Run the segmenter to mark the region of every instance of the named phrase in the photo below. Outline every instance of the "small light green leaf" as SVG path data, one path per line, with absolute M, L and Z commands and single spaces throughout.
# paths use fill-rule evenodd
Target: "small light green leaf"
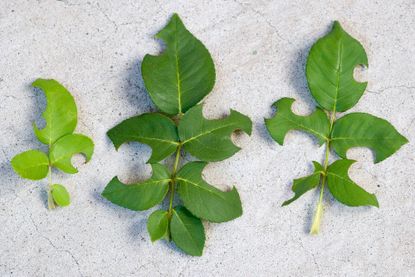
M 202 256 L 205 241 L 205 237 L 204 228 L 202 223 L 200 219 L 195 217 L 184 207 L 180 206 L 181 207 L 177 207 L 173 210 L 173 214 L 170 225 L 170 229 L 172 237 L 172 239 L 177 246 L 189 255 L 198 256 Z
M 361 83 L 356 81 L 353 76 L 355 67 L 359 65 L 364 65 L 368 66 L 368 62 L 365 50 L 359 42 L 343 30 L 339 22 L 335 21 L 331 32 L 327 35 L 319 39 L 312 47 L 307 60 L 306 69 L 306 74 L 308 83 L 311 93 L 318 103 L 321 106 L 327 110 L 341 112 L 348 110 L 356 104 L 366 89 L 367 82 Z
M 333 128 L 331 145 L 332 145 L 337 154 L 343 158 L 346 158 L 347 149 L 354 147 L 367 147 L 372 149 L 376 154 L 375 159 L 375 163 L 382 161 L 397 151 L 400 147 L 408 142 L 408 140 L 398 132 L 390 123 L 385 120 L 366 113 L 351 113 L 342 117 L 336 121 Z
M 203 44 L 188 31 L 185 27 L 177 14 L 174 14 L 167 26 L 158 33 L 155 37 L 162 39 L 166 45 L 164 52 L 158 56 L 146 55 L 143 60 L 141 69 L 145 86 L 151 98 L 157 107 L 164 112 L 170 114 L 180 114 L 185 112 L 200 101 L 212 90 L 215 80 L 215 70 L 213 61 L 208 51 Z
M 291 107 L 295 100 L 291 98 L 283 98 L 274 103 L 274 104 L 277 109 L 276 114 L 273 118 L 265 119 L 266 126 L 273 139 L 281 145 L 283 144 L 285 136 L 290 130 L 300 130 L 305 131 L 313 135 L 317 138 L 320 145 L 324 143 L 329 136 L 330 123 L 325 112 L 319 108 L 318 108 L 311 114 L 307 116 L 300 116 L 293 113 Z
M 327 184 L 330 191 L 333 196 L 339 201 L 344 204 L 348 206 L 365 206 L 369 205 L 379 207 L 379 205 L 376 197 L 374 194 L 370 194 L 351 180 L 348 175 L 348 171 L 350 167 L 355 161 L 351 160 L 342 159 L 336 161 L 328 167 L 327 178 Z
M 11 160 L 11 164 L 15 172 L 24 178 L 34 180 L 39 180 L 44 178 L 48 175 L 49 160 L 46 154 L 40 151 L 36 150 L 30 150 L 25 152 L 24 152 L 17 155 Z
M 150 179 L 136 184 L 126 185 L 119 181 L 117 177 L 114 177 L 106 187 L 102 194 L 105 198 L 113 203 L 122 207 L 137 211 L 142 210 L 146 210 L 160 203 L 166 195 L 168 191 L 168 185 L 171 180 L 168 170 L 164 165 L 156 164 L 152 164 L 153 173 Z
M 237 130 L 242 130 L 248 134 L 251 135 L 252 122 L 248 117 L 236 111 L 232 110 L 229 116 L 223 119 L 208 120 L 203 117 L 202 111 L 203 105 L 197 105 L 191 109 L 185 114 L 180 123 L 178 129 L 181 142 L 182 141 L 185 150 L 195 157 L 203 161 L 219 161 L 230 157 L 241 149 L 234 145 L 230 137 L 231 133 Z
M 94 144 L 92 140 L 88 137 L 80 134 L 71 134 L 62 137 L 55 142 L 50 149 L 49 157 L 52 165 L 63 171 L 67 173 L 73 174 L 79 171 L 71 164 L 71 159 L 74 154 L 80 153 L 84 154 L 86 158 L 86 163 L 90 160 L 92 156 L 94 148 Z
M 178 192 L 183 202 L 184 206 L 196 216 L 213 222 L 225 222 L 236 218 L 242 215 L 242 208 L 239 194 L 234 186 L 231 191 L 224 192 L 210 185 L 202 179 L 202 172 L 207 163 L 203 162 L 189 162 L 181 168 L 176 177 L 178 184 Z
M 54 143 L 59 138 L 74 131 L 77 124 L 77 110 L 75 102 L 71 94 L 60 84 L 56 80 L 37 79 L 32 85 L 35 87 L 43 90 L 45 94 L 47 102 L 47 106 L 45 110 L 42 114 L 46 122 L 46 127 L 40 130 L 34 123 L 34 131 L 37 137 L 42 143 L 50 145 Z
M 160 239 L 164 238 L 168 236 L 169 222 L 168 216 L 168 212 L 164 210 L 155 210 L 149 217 L 147 223 L 147 229 L 150 235 L 152 243 Z
M 324 174 L 324 168 L 317 162 L 313 161 L 314 168 L 314 172 L 311 175 L 297 179 L 294 180 L 294 183 L 292 187 L 292 191 L 295 193 L 294 197 L 286 201 L 281 205 L 284 206 L 288 205 L 297 199 L 305 193 L 310 190 L 318 186 L 320 182 L 321 173 L 322 174 Z
M 55 203 L 59 206 L 64 207 L 64 206 L 68 206 L 70 203 L 70 196 L 68 192 L 65 187 L 59 184 L 55 184 L 51 186 L 51 194 Z
M 117 149 L 124 143 L 130 141 L 135 141 L 149 145 L 152 149 L 152 154 L 148 162 L 151 163 L 157 163 L 175 152 L 179 144 L 179 140 L 176 126 L 172 120 L 166 116 L 158 113 L 147 113 L 127 119 L 108 131 L 107 134 Z

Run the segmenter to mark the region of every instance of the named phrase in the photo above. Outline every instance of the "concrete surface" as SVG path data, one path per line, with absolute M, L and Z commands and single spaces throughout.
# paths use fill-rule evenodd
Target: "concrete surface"
M 415 276 L 415 165 L 414 161 L 415 121 L 415 1 L 401 1 L 200 1 L 85 1 L 17 0 L 0 2 L 0 146 L 0 276 Z M 135 213 L 112 205 L 102 199 L 100 193 L 108 181 L 117 174 L 126 182 L 148 177 L 151 169 L 144 163 L 150 155 L 149 148 L 138 144 L 124 145 L 117 153 L 104 133 L 123 119 L 155 109 L 143 87 L 138 67 L 144 54 L 160 52 L 160 43 L 151 37 L 164 26 L 173 12 L 178 12 L 187 26 L 209 49 L 216 63 L 217 80 L 214 90 L 207 98 L 204 113 L 209 118 L 223 116 L 232 108 L 249 115 L 255 121 L 253 136 L 239 135 L 234 140 L 244 149 L 226 161 L 210 164 L 205 171 L 206 180 L 221 187 L 237 184 L 243 203 L 244 216 L 226 224 L 206 224 L 207 241 L 203 258 L 191 258 L 165 242 L 151 244 L 144 224 L 150 212 Z M 315 107 L 305 83 L 304 63 L 311 44 L 330 29 L 334 19 L 340 20 L 346 30 L 361 41 L 368 53 L 370 68 L 365 74 L 370 86 L 353 111 L 365 111 L 387 119 L 411 141 L 395 155 L 375 166 L 371 152 L 365 149 L 353 149 L 348 157 L 360 160 L 351 170 L 352 179 L 378 196 L 381 208 L 347 208 L 326 196 L 326 206 L 320 236 L 308 236 L 311 215 L 317 200 L 317 193 L 309 193 L 287 208 L 279 207 L 290 195 L 291 181 L 312 171 L 311 160 L 323 160 L 323 151 L 309 136 L 296 132 L 289 133 L 284 147 L 278 146 L 266 133 L 262 119 L 272 114 L 271 104 L 280 97 L 289 96 L 299 99 L 294 108 L 299 113 L 308 113 Z M 82 158 L 75 158 L 81 172 L 72 176 L 54 172 L 54 181 L 68 185 L 74 202 L 70 207 L 50 212 L 45 207 L 45 181 L 23 180 L 12 172 L 9 161 L 16 154 L 31 148 L 42 148 L 32 132 L 31 121 L 39 121 L 44 104 L 43 96 L 28 86 L 37 77 L 54 78 L 62 82 L 74 95 L 79 109 L 78 131 L 93 137 L 96 144 L 95 154 L 90 164 L 82 165 Z

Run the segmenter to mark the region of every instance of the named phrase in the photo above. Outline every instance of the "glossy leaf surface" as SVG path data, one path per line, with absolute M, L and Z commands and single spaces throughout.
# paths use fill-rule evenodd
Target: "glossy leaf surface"
M 164 112 L 172 115 L 183 113 L 203 99 L 213 88 L 215 80 L 215 68 L 210 54 L 203 44 L 188 31 L 177 14 L 174 14 L 167 26 L 156 35 L 156 38 L 162 39 L 167 46 L 159 56 L 146 55 L 143 60 L 141 69 L 145 86 L 152 100 L 159 109 Z
M 40 151 L 36 150 L 30 150 L 21 153 L 15 156 L 11 161 L 12 166 L 15 172 L 19 174 L 23 178 L 34 180 L 39 180 L 44 178 L 48 175 L 49 160 L 46 154 Z
M 242 215 L 242 208 L 239 194 L 234 186 L 231 191 L 224 192 L 208 184 L 202 177 L 202 172 L 207 163 L 203 162 L 188 162 L 178 173 L 176 179 L 178 182 L 178 192 L 182 200 L 185 207 L 195 216 L 214 222 L 222 222 L 231 220 Z

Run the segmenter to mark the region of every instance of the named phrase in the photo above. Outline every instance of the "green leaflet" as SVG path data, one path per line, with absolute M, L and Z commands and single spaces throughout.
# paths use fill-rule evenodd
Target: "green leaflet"
M 34 180 L 38 180 L 42 179 L 46 177 L 48 173 L 49 160 L 46 154 L 38 150 L 30 150 L 21 153 L 15 156 L 11 161 L 12 166 L 15 172 L 19 174 L 23 178 Z
M 283 145 L 285 135 L 291 130 L 301 130 L 310 133 L 316 137 L 320 145 L 324 143 L 329 136 L 330 123 L 324 111 L 318 108 L 311 114 L 307 116 L 300 116 L 293 113 L 291 107 L 295 100 L 291 98 L 283 98 L 274 103 L 274 105 L 277 109 L 276 115 L 273 118 L 265 119 L 266 126 L 273 139 L 281 145 Z
M 94 145 L 91 139 L 81 134 L 72 134 L 76 128 L 77 120 L 77 109 L 72 95 L 60 84 L 56 80 L 37 79 L 33 84 L 34 87 L 42 89 L 46 95 L 47 105 L 46 110 L 42 113 L 47 125 L 41 130 L 34 124 L 34 131 L 38 139 L 49 147 L 49 157 L 43 152 L 36 150 L 27 151 L 17 155 L 11 161 L 13 168 L 21 177 L 34 180 L 39 180 L 44 178 L 49 175 L 48 204 L 49 209 L 55 208 L 57 203 L 58 206 L 66 206 L 70 204 L 70 198 L 69 194 L 64 186 L 56 184 L 52 184 L 52 172 L 51 168 L 55 167 L 67 173 L 78 173 L 77 169 L 72 166 L 71 159 L 74 154 L 81 153 L 85 155 L 87 163 L 91 159 L 94 149 Z
M 306 73 L 308 84 L 312 95 L 322 109 L 316 108 L 315 112 L 307 116 L 297 116 L 290 110 L 294 99 L 284 98 L 276 102 L 277 112 L 273 118 L 264 120 L 269 132 L 274 140 L 282 145 L 286 134 L 290 130 L 295 129 L 308 132 L 316 136 L 320 143 L 325 143 L 325 158 L 322 166 L 314 162 L 315 170 L 312 175 L 295 180 L 292 189 L 295 194 L 294 197 L 284 202 L 283 206 L 288 205 L 309 190 L 319 187 L 320 195 L 316 206 L 310 233 L 316 235 L 319 231 L 323 210 L 323 202 L 324 190 L 326 185 L 333 196 L 342 203 L 349 206 L 380 206 L 375 196 L 367 192 L 352 181 L 348 176 L 348 170 L 353 161 L 345 159 L 348 149 L 355 147 L 369 147 L 376 153 L 375 163 L 382 161 L 390 156 L 408 141 L 387 121 L 365 113 L 352 113 L 341 117 L 337 120 L 338 112 L 343 112 L 354 106 L 358 101 L 366 88 L 367 83 L 358 83 L 353 76 L 355 67 L 359 65 L 368 66 L 366 53 L 361 44 L 342 29 L 339 22 L 335 21 L 331 32 L 319 40 L 312 46 L 307 60 Z M 339 160 L 329 165 L 330 154 L 332 149 L 345 160 Z
M 375 195 L 369 193 L 356 184 L 350 179 L 348 175 L 348 171 L 350 167 L 355 161 L 351 160 L 344 160 L 338 160 L 332 164 L 328 167 L 327 176 L 327 184 L 329 189 L 331 193 L 337 200 L 346 205 L 351 206 L 364 206 L 369 205 L 379 207 L 377 199 Z
M 55 184 L 51 186 L 51 193 L 54 201 L 57 205 L 62 207 L 67 206 L 70 204 L 70 196 L 65 187 L 59 184 Z
M 163 238 L 168 238 L 169 236 L 169 223 L 168 212 L 163 210 L 156 210 L 149 216 L 147 224 L 147 229 L 150 235 L 152 243 L 153 242 Z
M 185 114 L 178 127 L 179 135 L 185 150 L 195 157 L 203 161 L 219 161 L 230 157 L 241 149 L 234 145 L 230 137 L 231 133 L 237 130 L 242 130 L 248 134 L 251 135 L 252 122 L 248 117 L 236 111 L 232 110 L 229 116 L 223 119 L 209 120 L 204 118 L 202 113 L 203 105 L 197 105 L 191 109 Z
M 144 181 L 136 184 L 126 185 L 119 181 L 117 177 L 114 177 L 106 187 L 102 194 L 105 198 L 115 204 L 135 211 L 146 210 L 160 203 L 166 195 L 168 191 L 168 185 L 171 180 L 169 172 L 164 165 L 156 164 L 152 164 L 153 173 L 150 179 Z
M 185 207 L 195 216 L 214 222 L 223 222 L 231 220 L 242 215 L 242 208 L 239 195 L 235 187 L 234 186 L 230 192 L 224 192 L 210 185 L 202 179 L 202 172 L 207 163 L 203 162 L 191 162 L 183 166 L 177 175 L 176 179 L 178 182 L 178 192 L 182 200 Z
M 51 165 L 67 173 L 73 174 L 79 171 L 75 168 L 74 168 L 71 162 L 71 157 L 75 154 L 81 153 L 85 155 L 87 163 L 91 159 L 93 152 L 94 148 L 94 144 L 92 140 L 88 137 L 80 134 L 71 134 L 63 137 L 57 140 L 51 147 L 49 157 L 50 157 Z
M 239 217 L 242 213 L 242 207 L 238 193 L 235 188 L 228 192 L 224 192 L 206 183 L 201 174 L 206 162 L 191 162 L 182 166 L 182 158 L 186 152 L 203 161 L 219 161 L 234 155 L 240 148 L 234 145 L 231 139 L 231 134 L 238 129 L 251 134 L 252 122 L 248 117 L 232 110 L 229 116 L 223 119 L 209 120 L 204 118 L 202 112 L 203 104 L 197 105 L 212 89 L 215 81 L 215 71 L 213 62 L 207 49 L 184 26 L 178 15 L 174 14 L 166 27 L 156 35 L 166 43 L 164 51 L 158 56 L 146 55 L 142 63 L 142 74 L 146 88 L 155 105 L 165 114 L 155 113 L 142 114 L 123 121 L 107 133 L 116 148 L 128 141 L 135 141 L 149 145 L 153 149 L 149 163 L 159 162 L 173 154 L 174 161 L 170 171 L 164 167 L 160 174 L 155 174 L 153 169 L 153 177 L 146 181 L 132 185 L 124 185 L 116 177 L 107 185 L 102 195 L 113 203 L 134 210 L 144 210 L 160 203 L 165 199 L 168 204 L 166 210 L 157 210 L 148 217 L 147 228 L 153 242 L 160 239 L 173 240 L 178 247 L 188 254 L 199 256 L 203 253 L 205 237 L 201 218 L 215 222 L 223 222 Z M 184 207 L 174 207 L 179 195 Z
M 170 227 L 172 239 L 176 245 L 187 253 L 194 256 L 202 256 L 205 240 L 205 235 L 203 225 L 201 221 L 197 218 L 193 216 L 190 212 L 183 207 L 176 207 L 173 211 L 173 215 L 171 220 Z
M 356 147 L 367 147 L 372 149 L 376 152 L 375 161 L 376 163 L 382 161 L 397 151 L 400 147 L 409 141 L 404 137 L 387 121 L 369 114 L 363 113 L 351 113 L 342 117 L 336 121 L 333 128 L 332 141 L 332 145 L 337 154 L 343 158 L 346 158 L 346 153 L 349 148 Z
M 164 52 L 158 56 L 146 55 L 143 60 L 141 69 L 145 86 L 151 98 L 157 107 L 163 112 L 174 115 L 183 113 L 203 99 L 213 88 L 215 80 L 215 68 L 211 57 L 204 45 L 187 30 L 177 14 L 174 14 L 167 26 L 158 33 L 155 37 L 163 40 L 166 45 Z
M 320 106 L 327 110 L 332 111 L 343 112 L 354 106 L 358 101 L 366 89 L 367 83 L 359 83 L 354 79 L 353 74 L 355 67 L 359 65 L 363 65 L 368 66 L 366 52 L 360 43 L 343 30 L 339 22 L 335 21 L 331 32 L 327 35 L 317 41 L 312 47 L 307 60 L 306 69 L 306 74 L 309 88 L 313 96 Z
M 322 174 L 324 174 L 324 168 L 318 163 L 314 161 L 313 162 L 314 167 L 314 171 L 311 175 L 297 179 L 295 179 L 293 183 L 292 190 L 295 194 L 292 198 L 284 202 L 282 206 L 290 205 L 289 204 L 296 200 L 305 193 L 310 190 L 318 186 L 320 182 L 321 173 Z
M 127 119 L 122 122 L 107 132 L 109 137 L 117 149 L 124 143 L 130 141 L 135 141 L 149 145 L 152 149 L 152 154 L 148 162 L 153 163 L 159 162 L 175 152 L 178 146 L 178 142 L 179 140 L 176 126 L 172 120 L 166 116 L 158 113 L 147 113 Z
M 34 131 L 37 137 L 42 143 L 50 145 L 54 143 L 59 138 L 74 131 L 77 124 L 77 110 L 76 105 L 72 96 L 64 87 L 55 80 L 37 79 L 32 85 L 35 87 L 43 90 L 45 94 L 47 102 L 47 106 L 45 110 L 42 114 L 46 122 L 46 127 L 40 130 L 34 123 Z

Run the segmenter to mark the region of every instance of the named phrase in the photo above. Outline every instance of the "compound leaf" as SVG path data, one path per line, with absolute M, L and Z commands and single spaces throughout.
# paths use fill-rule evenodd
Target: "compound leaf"
M 70 204 L 70 196 L 68 192 L 65 187 L 59 184 L 55 184 L 51 186 L 51 194 L 53 198 L 53 200 L 57 205 L 62 207 L 67 206 Z
M 179 140 L 175 123 L 168 117 L 159 113 L 148 113 L 130 118 L 122 122 L 110 130 L 109 130 L 107 134 L 117 149 L 124 143 L 130 141 L 135 141 L 146 144 L 152 148 L 152 154 L 148 162 L 151 163 L 155 163 L 160 161 L 175 152 L 179 144 Z
M 342 117 L 336 121 L 333 128 L 331 145 L 332 145 L 337 154 L 343 158 L 346 158 L 346 153 L 349 148 L 356 147 L 367 147 L 372 149 L 376 153 L 375 158 L 375 163 L 382 161 L 394 153 L 403 145 L 409 141 L 404 137 L 387 121 L 369 114 L 363 113 L 351 113 Z
M 177 246 L 189 255 L 198 256 L 202 256 L 205 241 L 205 237 L 204 228 L 202 223 L 200 219 L 193 216 L 185 207 L 179 206 L 174 209 L 170 225 L 170 228 L 172 239 Z
M 288 205 L 297 199 L 305 193 L 310 190 L 318 186 L 320 182 L 321 173 L 322 174 L 324 174 L 324 168 L 318 163 L 314 161 L 313 162 L 314 167 L 314 171 L 311 175 L 297 179 L 295 179 L 293 183 L 292 190 L 295 194 L 292 198 L 286 201 L 281 205 L 284 206 Z
M 46 125 L 43 129 L 39 130 L 35 123 L 33 127 L 35 134 L 40 141 L 45 144 L 51 145 L 59 138 L 74 131 L 77 124 L 77 108 L 73 97 L 61 84 L 54 80 L 38 79 L 31 85 L 44 91 L 47 102 L 46 108 L 42 115 L 45 120 Z
M 49 160 L 46 154 L 38 150 L 30 150 L 21 153 L 17 155 L 11 160 L 11 164 L 15 172 L 19 174 L 23 178 L 34 180 L 39 180 L 44 178 L 47 176 L 49 167 Z
M 151 98 L 157 107 L 164 112 L 170 114 L 180 114 L 185 112 L 201 100 L 212 90 L 215 80 L 215 70 L 213 61 L 208 51 L 203 44 L 188 31 L 185 27 L 177 14 L 174 14 L 167 26 L 158 33 L 155 37 L 161 39 L 166 43 L 166 48 L 163 53 L 158 56 L 146 55 L 143 60 L 141 69 L 145 86 Z
M 242 215 L 242 208 L 239 194 L 234 186 L 231 191 L 224 192 L 208 184 L 202 177 L 202 172 L 207 163 L 203 162 L 190 162 L 183 166 L 176 176 L 176 180 L 178 181 L 178 192 L 183 202 L 184 206 L 196 216 L 213 222 L 223 222 L 231 220 Z
M 168 170 L 164 165 L 156 164 L 152 164 L 152 168 L 153 172 L 151 178 L 139 183 L 128 185 L 124 184 L 115 176 L 106 187 L 102 193 L 103 197 L 104 197 L 111 202 L 122 207 L 137 211 L 142 210 L 146 210 L 160 203 L 166 195 L 168 191 L 168 185 L 171 180 Z
M 274 117 L 269 119 L 265 119 L 265 123 L 268 130 L 274 140 L 281 145 L 283 144 L 285 136 L 290 130 L 301 130 L 309 133 L 313 135 L 317 138 L 320 145 L 324 143 L 329 136 L 330 123 L 325 112 L 319 108 L 318 108 L 311 114 L 307 116 L 300 116 L 293 113 L 291 107 L 295 100 L 291 98 L 283 98 L 274 103 L 277 111 Z
M 149 217 L 147 223 L 147 229 L 150 235 L 151 241 L 154 242 L 158 240 L 163 238 L 167 238 L 168 236 L 169 223 L 168 212 L 164 210 L 155 210 Z
M 336 161 L 328 167 L 327 176 L 327 184 L 330 191 L 333 196 L 340 202 L 348 206 L 365 206 L 369 205 L 379 207 L 378 201 L 375 195 L 369 193 L 355 183 L 350 179 L 348 175 L 348 171 L 350 167 L 355 161 L 351 160 L 341 159 Z
M 327 35 L 319 39 L 312 47 L 307 60 L 306 69 L 306 74 L 308 83 L 311 93 L 320 106 L 330 111 L 342 112 L 348 110 L 356 104 L 366 89 L 367 82 L 361 83 L 356 81 L 353 76 L 355 67 L 359 65 L 363 65 L 368 66 L 367 56 L 363 46 L 346 32 L 342 28 L 339 22 L 335 21 L 331 32 Z
M 94 144 L 92 140 L 88 137 L 81 134 L 71 134 L 62 137 L 55 142 L 51 147 L 49 157 L 52 165 L 63 171 L 67 173 L 73 174 L 79 171 L 71 164 L 71 159 L 74 154 L 80 153 L 84 154 L 86 158 L 86 163 L 90 160 L 92 156 L 94 148 Z
M 197 105 L 191 109 L 185 114 L 180 123 L 178 128 L 180 140 L 181 140 L 185 150 L 195 157 L 203 161 L 219 161 L 230 157 L 241 149 L 234 145 L 230 137 L 231 134 L 236 130 L 242 130 L 248 134 L 251 134 L 252 122 L 248 117 L 236 111 L 232 110 L 229 116 L 223 119 L 208 120 L 203 117 L 202 111 L 203 105 Z

